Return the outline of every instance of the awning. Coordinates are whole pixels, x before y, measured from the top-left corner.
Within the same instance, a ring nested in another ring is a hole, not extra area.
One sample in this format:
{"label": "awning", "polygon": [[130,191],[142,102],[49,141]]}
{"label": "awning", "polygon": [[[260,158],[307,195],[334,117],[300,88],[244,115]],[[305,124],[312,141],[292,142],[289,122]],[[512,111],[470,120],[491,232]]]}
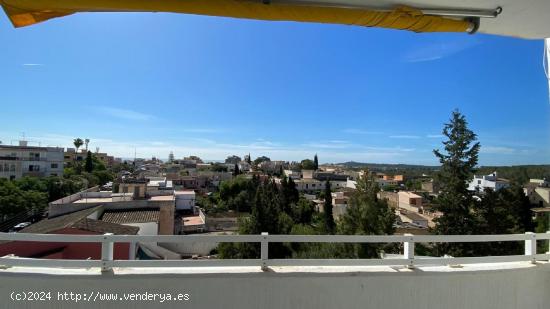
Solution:
{"label": "awning", "polygon": [[332,4],[321,2],[315,4],[309,1],[279,2],[275,1],[267,3],[261,0],[164,0],[160,1],[144,0],[44,0],[40,1],[24,0],[0,0],[2,6],[15,27],[21,27],[31,25],[54,18],[81,12],[169,12],[217,16],[276,21],[290,21],[340,24],[408,30],[416,32],[468,32],[477,29],[476,19],[470,19],[465,16],[443,16],[435,14],[426,14],[421,10],[409,6],[395,5],[372,9],[364,7],[352,6],[343,2]]}
{"label": "awning", "polygon": [[[252,19],[278,21],[292,21],[341,24],[402,29],[420,32],[433,32],[437,31],[460,32],[475,30],[471,27],[479,26],[478,32],[523,38],[540,39],[550,37],[550,19],[547,15],[550,10],[550,0],[489,0],[467,1],[445,0],[0,0],[0,4],[16,27],[27,26],[53,18],[81,12],[169,12]],[[488,18],[487,13],[499,11],[503,12],[495,18]],[[479,15],[475,12],[484,13]]]}

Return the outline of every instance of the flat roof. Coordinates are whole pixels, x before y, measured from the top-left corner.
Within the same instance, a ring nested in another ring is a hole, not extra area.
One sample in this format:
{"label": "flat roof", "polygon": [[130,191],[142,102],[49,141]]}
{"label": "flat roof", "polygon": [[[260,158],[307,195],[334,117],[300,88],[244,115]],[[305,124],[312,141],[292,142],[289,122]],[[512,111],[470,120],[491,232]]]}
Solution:
{"label": "flat roof", "polygon": [[423,197],[412,192],[406,191],[399,191],[399,194],[405,194],[409,196],[407,197],[414,198],[421,198]]}
{"label": "flat roof", "polygon": [[108,203],[112,202],[112,197],[94,198],[89,198],[83,197],[85,198],[81,198],[73,202],[73,203],[77,204],[78,203]]}
{"label": "flat roof", "polygon": [[177,195],[194,195],[196,194],[195,191],[191,190],[187,190],[183,191],[175,191],[174,194]]}
{"label": "flat roof", "polygon": [[198,215],[196,216],[186,216],[181,218],[183,225],[185,226],[204,225],[205,223],[203,219],[199,216]]}
{"label": "flat roof", "polygon": [[170,201],[174,200],[174,196],[172,195],[161,195],[157,196],[152,196],[147,200],[154,201]]}
{"label": "flat roof", "polygon": [[429,221],[429,219],[422,216],[421,215],[414,212],[400,212],[400,215],[402,215],[412,220],[419,221]]}

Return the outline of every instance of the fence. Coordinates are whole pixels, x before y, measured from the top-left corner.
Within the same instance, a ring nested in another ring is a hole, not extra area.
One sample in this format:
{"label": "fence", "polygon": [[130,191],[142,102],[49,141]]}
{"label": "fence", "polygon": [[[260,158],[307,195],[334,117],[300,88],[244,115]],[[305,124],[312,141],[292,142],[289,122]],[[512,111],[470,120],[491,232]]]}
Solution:
{"label": "fence", "polygon": [[[363,235],[269,235],[265,233],[258,235],[159,235],[155,236],[137,235],[72,235],[50,234],[0,233],[0,241],[19,241],[101,243],[101,260],[67,260],[0,257],[0,265],[7,266],[83,268],[96,267],[101,267],[103,271],[108,271],[115,267],[206,267],[257,266],[265,270],[270,266],[375,266],[388,265],[413,267],[423,265],[446,265],[529,261],[533,264],[537,261],[550,260],[550,252],[537,255],[537,240],[550,240],[550,232],[544,233],[527,233],[523,234],[487,235],[413,235],[409,234],[385,236]],[[261,252],[260,259],[228,259],[206,260],[113,260],[113,253],[114,243],[130,243],[130,252],[135,253],[136,244],[140,242],[145,243],[159,242],[166,243],[205,242],[228,243],[260,243]],[[269,243],[401,243],[404,249],[403,258],[391,259],[269,259]],[[524,255],[468,257],[440,257],[420,258],[414,256],[415,243],[471,243],[504,242],[510,241],[524,241],[525,247]]]}

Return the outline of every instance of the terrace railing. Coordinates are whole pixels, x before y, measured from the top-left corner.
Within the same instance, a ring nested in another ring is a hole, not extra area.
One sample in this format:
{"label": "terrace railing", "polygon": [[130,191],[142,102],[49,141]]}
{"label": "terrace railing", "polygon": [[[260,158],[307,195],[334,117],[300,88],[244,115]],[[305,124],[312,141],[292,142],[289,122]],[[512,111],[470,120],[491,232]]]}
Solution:
{"label": "terrace railing", "polygon": [[[502,235],[414,235],[410,234],[385,236],[363,235],[269,235],[265,233],[258,235],[160,235],[156,236],[134,235],[78,235],[54,234],[0,233],[0,241],[64,242],[69,243],[101,243],[101,260],[95,260],[37,259],[31,258],[0,257],[0,265],[6,266],[84,268],[101,267],[102,271],[109,271],[114,267],[212,267],[257,266],[265,270],[271,266],[403,266],[411,268],[423,265],[455,265],[485,263],[514,262],[524,261],[533,263],[550,260],[550,252],[537,254],[537,241],[550,240],[550,232],[543,233],[508,234]],[[189,243],[204,242],[227,243],[260,243],[260,259],[155,260],[113,260],[114,243],[129,243],[130,256],[134,256],[137,243]],[[273,259],[269,258],[269,243],[401,243],[404,250],[403,254],[400,258],[388,259]],[[427,258],[415,257],[415,243],[474,243],[505,242],[524,241],[525,251],[523,255],[465,257],[433,257]]]}

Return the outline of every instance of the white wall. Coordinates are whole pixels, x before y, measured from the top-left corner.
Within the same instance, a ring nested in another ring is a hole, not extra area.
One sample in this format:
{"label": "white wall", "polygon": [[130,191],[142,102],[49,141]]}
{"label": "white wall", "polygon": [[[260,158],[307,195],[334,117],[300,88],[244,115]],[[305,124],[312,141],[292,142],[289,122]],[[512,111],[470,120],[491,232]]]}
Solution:
{"label": "white wall", "polygon": [[[59,271],[46,273],[26,273],[24,269],[0,270],[0,294],[2,307],[9,308],[190,308],[262,309],[298,308],[333,309],[337,308],[356,309],[502,309],[548,309],[550,305],[550,268],[548,264],[507,269],[488,268],[480,266],[473,270],[473,265],[460,269],[439,267],[410,270],[383,267],[361,272],[361,268],[327,269],[281,268],[268,272],[230,268],[197,268],[193,270],[169,269],[126,270],[121,274],[101,275],[89,269],[83,274],[76,271]],[[86,303],[62,302],[28,302],[14,303],[9,299],[12,291],[44,291],[89,293],[93,292],[120,293],[189,293],[191,298],[188,302],[161,304],[147,301]]]}
{"label": "white wall", "polygon": [[144,222],[142,223],[124,223],[123,225],[131,226],[139,228],[138,235],[158,235],[158,224],[155,222]]}

